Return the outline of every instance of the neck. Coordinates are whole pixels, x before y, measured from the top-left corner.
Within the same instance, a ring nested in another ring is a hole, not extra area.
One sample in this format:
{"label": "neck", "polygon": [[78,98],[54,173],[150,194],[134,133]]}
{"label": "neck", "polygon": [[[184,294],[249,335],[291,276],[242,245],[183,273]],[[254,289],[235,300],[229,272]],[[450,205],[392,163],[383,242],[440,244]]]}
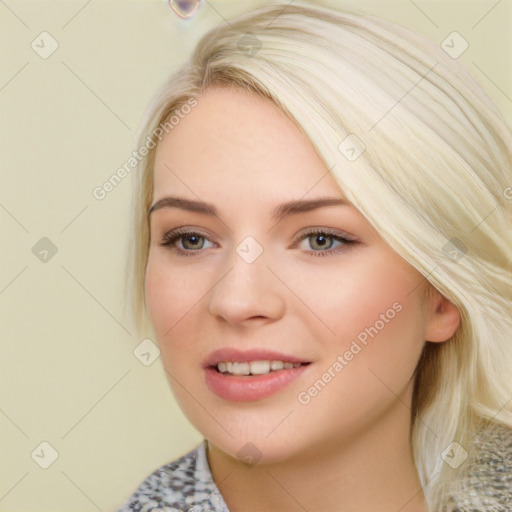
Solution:
{"label": "neck", "polygon": [[392,411],[388,411],[380,420],[363,431],[359,431],[348,439],[322,439],[299,454],[275,463],[249,466],[223,452],[209,442],[208,458],[213,477],[231,512],[295,511],[310,512],[315,510],[353,512],[397,512],[427,512],[427,508],[412,455],[409,432],[410,412],[398,399]]}

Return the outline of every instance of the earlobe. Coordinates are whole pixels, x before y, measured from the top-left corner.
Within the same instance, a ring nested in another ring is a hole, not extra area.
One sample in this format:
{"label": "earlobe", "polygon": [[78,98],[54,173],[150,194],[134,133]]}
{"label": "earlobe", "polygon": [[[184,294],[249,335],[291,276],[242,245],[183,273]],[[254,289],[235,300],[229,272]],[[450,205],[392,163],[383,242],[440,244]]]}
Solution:
{"label": "earlobe", "polygon": [[436,342],[444,342],[451,338],[459,326],[461,318],[460,313],[456,306],[440,293],[436,289],[430,296],[428,310],[429,310],[425,334],[425,341]]}

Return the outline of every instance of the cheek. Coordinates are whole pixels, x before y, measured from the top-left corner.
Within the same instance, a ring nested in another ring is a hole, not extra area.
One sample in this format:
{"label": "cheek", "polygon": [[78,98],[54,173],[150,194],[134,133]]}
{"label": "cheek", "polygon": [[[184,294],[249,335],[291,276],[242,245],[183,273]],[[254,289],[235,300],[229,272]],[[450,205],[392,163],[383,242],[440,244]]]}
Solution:
{"label": "cheek", "polygon": [[336,348],[342,348],[349,341],[357,337],[364,341],[365,335],[369,339],[377,331],[381,334],[402,332],[401,339],[410,339],[412,334],[422,329],[422,309],[419,299],[419,283],[424,279],[417,271],[396,255],[385,251],[367,249],[338,262],[334,265],[319,265],[312,271],[306,272],[302,269],[283,269],[283,273],[287,271],[286,280],[293,283],[294,291],[317,319],[309,325],[315,326],[316,334],[324,343],[337,344]]}
{"label": "cheek", "polygon": [[202,272],[188,272],[176,265],[172,265],[163,254],[150,254],[146,268],[145,287],[146,302],[149,315],[156,335],[160,343],[172,338],[175,331],[193,311],[194,307],[207,292],[208,288]]}
{"label": "cheek", "polygon": [[395,294],[391,297],[387,296],[384,302],[370,313],[366,323],[354,339],[360,343],[363,364],[365,369],[398,393],[400,388],[407,383],[415,368],[424,344],[422,312],[415,297]]}
{"label": "cheek", "polygon": [[330,286],[322,302],[317,301],[319,314],[336,334],[332,336],[323,336],[323,357],[320,373],[330,369],[341,355],[343,368],[336,375],[335,383],[321,399],[326,403],[334,397],[352,405],[353,410],[362,412],[357,404],[366,403],[376,410],[405,391],[419,359],[424,342],[424,318],[419,283],[423,280],[422,276],[402,260],[398,260],[394,257],[387,258],[385,254],[361,266],[357,264],[351,267],[351,272],[344,276],[344,271],[331,277],[331,283],[337,280],[339,284]]}
{"label": "cheek", "polygon": [[190,393],[196,394],[197,383],[187,363],[189,356],[193,355],[195,332],[200,324],[194,317],[198,301],[207,293],[208,287],[201,272],[185,272],[175,265],[171,265],[163,256],[150,254],[146,270],[145,286],[146,302],[148,311],[161,353],[162,361],[171,388],[181,408],[185,411],[192,410],[192,417],[195,413],[195,409],[190,407]]}
{"label": "cheek", "polygon": [[424,316],[419,285],[424,279],[416,270],[395,254],[382,251],[367,251],[363,256],[351,259],[338,267],[322,268],[316,274],[302,275],[297,293],[309,299],[308,304],[315,313],[334,334],[316,321],[312,335],[319,343],[319,363],[316,378],[320,378],[342,357],[343,370],[333,372],[338,376],[324,399],[332,393],[337,396],[343,395],[348,402],[355,399],[354,408],[359,401],[373,401],[383,393],[388,395],[391,388],[397,394],[403,391],[414,371],[424,343]]}
{"label": "cheek", "polygon": [[[406,405],[412,377],[423,347],[424,321],[419,291],[412,291],[421,279],[414,273],[387,266],[387,273],[374,266],[373,271],[364,273],[354,272],[344,281],[346,285],[325,295],[325,307],[318,309],[318,313],[335,332],[335,337],[327,333],[317,337],[322,344],[316,372],[303,384],[299,404],[307,404],[301,410],[305,422],[315,422],[312,418],[317,417],[330,424],[335,435],[345,428],[351,432],[373,422],[396,403],[397,397]],[[402,413],[409,414],[408,408],[404,405]],[[329,304],[337,304],[335,309]]]}
{"label": "cheek", "polygon": [[174,318],[176,313],[174,305],[177,298],[176,287],[172,285],[173,281],[163,265],[159,264],[158,259],[150,255],[146,269],[145,284],[145,292],[147,309],[155,333],[160,342],[164,333],[174,324]]}

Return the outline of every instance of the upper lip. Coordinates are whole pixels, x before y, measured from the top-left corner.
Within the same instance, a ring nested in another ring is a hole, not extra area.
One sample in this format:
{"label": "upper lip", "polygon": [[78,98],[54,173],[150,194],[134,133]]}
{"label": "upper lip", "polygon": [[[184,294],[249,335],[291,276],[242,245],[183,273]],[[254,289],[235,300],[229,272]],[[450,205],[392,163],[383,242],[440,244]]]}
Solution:
{"label": "upper lip", "polygon": [[233,348],[226,347],[216,350],[209,354],[203,364],[204,368],[216,366],[221,362],[244,362],[272,360],[295,363],[308,363],[309,361],[289,355],[265,349],[252,349],[243,351]]}

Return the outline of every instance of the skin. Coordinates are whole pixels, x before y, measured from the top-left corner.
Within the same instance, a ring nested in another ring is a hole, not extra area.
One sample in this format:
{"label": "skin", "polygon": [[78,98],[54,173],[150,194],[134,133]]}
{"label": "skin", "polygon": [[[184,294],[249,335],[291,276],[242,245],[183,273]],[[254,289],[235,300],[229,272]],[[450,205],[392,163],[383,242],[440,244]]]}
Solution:
{"label": "skin", "polygon": [[[387,245],[361,213],[349,204],[325,207],[283,218],[278,224],[270,218],[273,207],[288,200],[324,197],[343,198],[338,186],[303,132],[270,101],[244,91],[213,87],[199,97],[198,105],[160,142],[155,159],[153,203],[169,195],[213,203],[218,209],[218,217],[176,208],[158,208],[150,214],[151,239],[146,274],[146,302],[170,385],[185,415],[209,442],[208,459],[212,473],[230,511],[322,510],[351,511],[426,511],[409,439],[412,376],[425,341],[444,342],[455,332],[461,319],[456,308],[437,292],[427,295],[425,278]],[[222,347],[273,349],[311,362],[306,372],[279,392],[265,399],[249,402],[231,402],[218,397],[206,387],[202,365],[206,354]],[[306,405],[298,402],[298,394],[309,389],[349,346],[354,338],[398,301],[402,310]],[[264,251],[253,263],[246,263],[235,250],[248,235],[253,237]],[[161,246],[164,234],[183,225],[199,232],[205,239],[180,238],[173,246]],[[308,228],[327,228],[341,235],[348,233],[357,243],[344,245],[331,237],[323,240],[304,234]],[[262,456],[255,465],[247,465],[236,454],[250,441]],[[352,170],[341,161],[335,170],[341,174]],[[190,256],[181,255],[178,250],[193,252]]]}

